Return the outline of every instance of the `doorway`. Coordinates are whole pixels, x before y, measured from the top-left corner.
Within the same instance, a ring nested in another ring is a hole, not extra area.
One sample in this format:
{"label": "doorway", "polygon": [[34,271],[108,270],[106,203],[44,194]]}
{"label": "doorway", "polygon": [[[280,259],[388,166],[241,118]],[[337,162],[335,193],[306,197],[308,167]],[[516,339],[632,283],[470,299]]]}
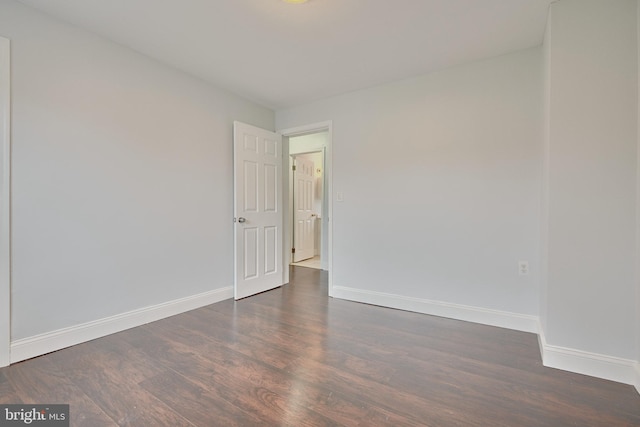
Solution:
{"label": "doorway", "polygon": [[[332,166],[332,122],[322,122],[301,127],[279,130],[283,137],[283,157],[291,161],[289,167],[284,169],[283,181],[290,184],[284,187],[285,191],[284,198],[285,205],[284,232],[284,257],[285,265],[290,265],[294,262],[293,251],[295,247],[294,176],[293,164],[295,158],[309,160],[313,159],[314,167],[313,171],[315,187],[313,193],[313,208],[310,213],[316,215],[312,229],[315,234],[312,260],[313,267],[328,271],[328,284],[329,296],[332,296],[332,230],[333,226],[332,217],[332,178],[331,174]],[[289,270],[285,267],[285,284],[289,281]]]}

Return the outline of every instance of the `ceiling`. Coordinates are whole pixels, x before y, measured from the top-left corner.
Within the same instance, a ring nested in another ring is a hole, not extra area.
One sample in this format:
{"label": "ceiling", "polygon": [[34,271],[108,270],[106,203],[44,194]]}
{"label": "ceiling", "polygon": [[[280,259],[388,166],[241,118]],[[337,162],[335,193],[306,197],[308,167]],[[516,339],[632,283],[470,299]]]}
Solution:
{"label": "ceiling", "polygon": [[55,17],[91,31],[273,109],[282,109],[343,93],[415,76],[458,64],[500,55],[541,44],[550,0],[312,0],[304,4],[294,5],[274,0],[19,0]]}

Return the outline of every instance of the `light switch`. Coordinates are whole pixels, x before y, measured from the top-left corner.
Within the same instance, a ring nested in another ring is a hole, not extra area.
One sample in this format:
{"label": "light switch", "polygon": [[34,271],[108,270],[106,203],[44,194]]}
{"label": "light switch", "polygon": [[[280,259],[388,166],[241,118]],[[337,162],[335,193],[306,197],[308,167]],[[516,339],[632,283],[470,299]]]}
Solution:
{"label": "light switch", "polygon": [[339,191],[339,192],[336,193],[336,201],[341,202],[345,201],[344,200],[344,193]]}

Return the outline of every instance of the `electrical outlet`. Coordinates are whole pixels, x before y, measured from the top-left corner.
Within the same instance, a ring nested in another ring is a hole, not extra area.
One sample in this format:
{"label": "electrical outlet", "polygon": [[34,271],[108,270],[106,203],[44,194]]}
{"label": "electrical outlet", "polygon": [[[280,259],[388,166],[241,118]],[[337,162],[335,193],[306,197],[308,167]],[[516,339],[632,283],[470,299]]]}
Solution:
{"label": "electrical outlet", "polygon": [[519,261],[518,264],[518,271],[520,276],[528,275],[529,273],[529,266],[528,261]]}

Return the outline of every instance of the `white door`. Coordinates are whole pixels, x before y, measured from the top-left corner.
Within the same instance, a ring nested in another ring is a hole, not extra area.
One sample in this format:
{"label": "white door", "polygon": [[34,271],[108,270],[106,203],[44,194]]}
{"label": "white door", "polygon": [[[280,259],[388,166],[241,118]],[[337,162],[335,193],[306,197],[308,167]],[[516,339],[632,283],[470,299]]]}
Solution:
{"label": "white door", "polygon": [[313,161],[299,157],[295,157],[294,162],[294,235],[293,262],[297,262],[314,257],[315,250],[315,219],[316,215],[313,213],[314,185],[314,165]]}
{"label": "white door", "polygon": [[283,225],[282,198],[282,140],[281,135],[259,128],[239,122],[234,122],[234,184],[235,212],[234,216],[235,240],[235,274],[234,295],[235,299],[244,298],[282,285],[284,281],[282,253],[282,229]]}

